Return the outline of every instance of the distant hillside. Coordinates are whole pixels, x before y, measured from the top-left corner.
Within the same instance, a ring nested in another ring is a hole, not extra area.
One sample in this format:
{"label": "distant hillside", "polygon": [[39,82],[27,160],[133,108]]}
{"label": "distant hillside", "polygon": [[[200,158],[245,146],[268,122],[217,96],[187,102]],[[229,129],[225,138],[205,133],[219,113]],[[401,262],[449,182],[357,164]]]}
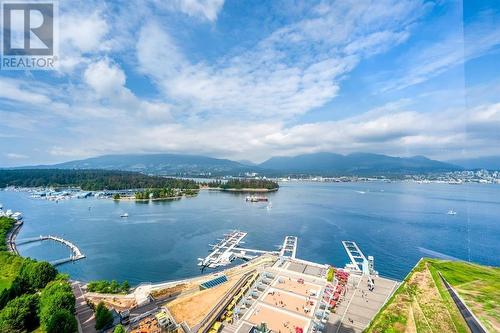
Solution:
{"label": "distant hillside", "polygon": [[462,167],[469,170],[474,169],[500,170],[500,156],[488,156],[486,157],[475,158],[469,159],[460,159],[449,161],[451,163]]}
{"label": "distant hillside", "polygon": [[57,164],[49,166],[36,166],[40,168],[71,169],[97,169],[114,170],[131,171],[163,175],[186,175],[184,176],[209,174],[214,175],[237,174],[249,171],[251,167],[226,159],[220,159],[195,155],[169,154],[126,154],[122,155],[107,155]]}
{"label": "distant hillside", "polygon": [[307,154],[290,157],[274,157],[260,164],[259,167],[271,170],[278,170],[282,172],[297,173],[305,174],[310,173],[328,175],[352,174],[363,175],[390,174],[409,174],[460,170],[460,167],[447,163],[432,160],[422,156],[418,156],[406,158],[394,157],[379,154],[359,153],[355,153],[347,155],[343,155],[331,153],[315,153],[313,154]]}
{"label": "distant hillside", "polygon": [[250,165],[251,162],[240,162],[195,155],[169,154],[139,154],[107,155],[47,166],[25,167],[32,169],[97,169],[130,171],[160,175],[191,176],[218,176],[229,175],[236,176],[243,175],[248,172],[256,172],[261,175],[276,176],[295,174],[310,174],[328,176],[353,175],[367,176],[382,175],[397,175],[452,171],[461,169],[460,167],[419,156],[407,158],[393,157],[379,154],[355,153],[348,155],[343,155],[332,153],[317,153],[300,155],[292,157],[274,157],[258,165]]}

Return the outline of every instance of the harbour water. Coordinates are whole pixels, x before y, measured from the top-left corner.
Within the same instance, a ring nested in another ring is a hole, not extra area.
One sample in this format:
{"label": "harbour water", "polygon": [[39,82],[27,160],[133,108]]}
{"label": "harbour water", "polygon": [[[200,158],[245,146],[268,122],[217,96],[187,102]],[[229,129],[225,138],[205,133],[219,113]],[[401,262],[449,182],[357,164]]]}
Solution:
{"label": "harbour water", "polygon": [[[108,199],[78,199],[56,202],[30,198],[27,193],[0,191],[0,202],[7,208],[23,212],[25,222],[17,239],[50,234],[60,236],[76,244],[87,257],[83,260],[59,266],[59,270],[70,274],[72,278],[84,281],[99,279],[127,280],[132,284],[163,281],[190,277],[201,273],[196,259],[208,255],[208,245],[231,229],[238,229],[248,232],[244,246],[257,249],[272,250],[282,243],[286,235],[298,236],[297,258],[342,266],[349,260],[341,244],[342,240],[355,240],[366,255],[374,255],[376,268],[381,275],[402,279],[422,256],[462,259],[488,265],[500,266],[500,185],[472,184],[463,185],[371,182],[362,183],[282,183],[279,192],[267,194],[273,207],[268,209],[268,203],[252,203],[245,200],[245,194],[203,191],[196,197],[172,201],[158,201],[149,203],[125,201],[118,202]],[[69,250],[58,243],[48,241],[18,246],[22,255],[42,260],[54,260],[69,256]],[[450,210],[457,211],[456,215],[446,214]],[[128,218],[119,217],[125,212],[129,214]]]}

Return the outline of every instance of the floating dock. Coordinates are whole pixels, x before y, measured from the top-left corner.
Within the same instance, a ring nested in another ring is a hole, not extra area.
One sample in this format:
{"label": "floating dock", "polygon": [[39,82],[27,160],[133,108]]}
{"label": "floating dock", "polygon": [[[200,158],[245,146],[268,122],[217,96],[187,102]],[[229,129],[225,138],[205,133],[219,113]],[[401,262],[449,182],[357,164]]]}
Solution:
{"label": "floating dock", "polygon": [[198,265],[204,267],[215,268],[228,265],[235,259],[251,260],[262,254],[273,254],[286,257],[295,258],[297,247],[297,237],[293,236],[286,236],[282,246],[280,247],[280,251],[270,251],[239,247],[247,233],[237,230],[233,231],[224,235],[224,238],[219,240],[219,244],[211,245],[212,250],[208,256],[204,258],[198,258],[199,262]]}
{"label": "floating dock", "polygon": [[247,234],[247,233],[236,230],[224,235],[224,238],[219,241],[216,245],[212,245],[212,252],[208,256],[203,259],[199,258],[199,266],[205,267],[214,268],[221,266],[225,266],[235,259],[233,252],[233,250],[242,240]]}

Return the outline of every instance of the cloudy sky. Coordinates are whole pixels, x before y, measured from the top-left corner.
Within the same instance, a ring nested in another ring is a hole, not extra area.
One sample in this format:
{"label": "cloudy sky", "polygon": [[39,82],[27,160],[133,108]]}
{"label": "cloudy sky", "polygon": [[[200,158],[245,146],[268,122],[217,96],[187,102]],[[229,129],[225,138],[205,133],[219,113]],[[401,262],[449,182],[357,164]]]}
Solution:
{"label": "cloudy sky", "polygon": [[442,160],[500,154],[500,5],[498,1],[349,0],[313,2],[282,0],[260,2],[228,0],[77,1],[61,0],[59,4],[59,67],[57,71],[0,71],[0,166],[52,163],[110,153],[165,152],[202,154],[216,157],[262,161],[272,156],[324,151],[341,153],[371,152],[402,156],[423,155]]}

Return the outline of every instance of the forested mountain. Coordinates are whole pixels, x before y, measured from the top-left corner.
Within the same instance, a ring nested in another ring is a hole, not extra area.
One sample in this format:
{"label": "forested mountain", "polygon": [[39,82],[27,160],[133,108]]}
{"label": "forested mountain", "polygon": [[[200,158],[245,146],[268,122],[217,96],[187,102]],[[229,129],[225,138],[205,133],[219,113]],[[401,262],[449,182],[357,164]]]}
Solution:
{"label": "forested mountain", "polygon": [[423,156],[419,156],[404,158],[377,154],[361,153],[355,153],[347,155],[343,155],[331,153],[315,153],[313,154],[305,154],[292,157],[274,157],[260,164],[259,167],[269,170],[274,170],[278,172],[293,173],[331,175],[368,175],[391,174],[410,174],[434,172],[454,171],[460,169],[460,167],[450,164],[429,159]]}
{"label": "forested mountain", "polygon": [[47,166],[36,166],[36,168],[71,169],[96,169],[115,170],[132,171],[164,175],[180,175],[184,176],[195,175],[219,175],[244,173],[245,171],[249,171],[252,167],[226,159],[220,159],[203,156],[194,155],[172,154],[126,154],[124,155],[106,155],[80,160],[73,161]]}
{"label": "forested mountain", "polygon": [[274,157],[260,164],[251,165],[249,161],[244,164],[226,159],[220,159],[197,155],[163,154],[108,155],[47,166],[25,167],[40,169],[46,168],[55,169],[95,169],[133,171],[149,174],[179,176],[242,176],[249,172],[256,172],[260,175],[281,176],[292,174],[310,174],[327,176],[344,175],[399,175],[462,170],[460,166],[429,159],[423,156],[405,157],[394,157],[380,154],[356,153],[345,155],[325,152],[321,153],[306,154],[290,157]]}

